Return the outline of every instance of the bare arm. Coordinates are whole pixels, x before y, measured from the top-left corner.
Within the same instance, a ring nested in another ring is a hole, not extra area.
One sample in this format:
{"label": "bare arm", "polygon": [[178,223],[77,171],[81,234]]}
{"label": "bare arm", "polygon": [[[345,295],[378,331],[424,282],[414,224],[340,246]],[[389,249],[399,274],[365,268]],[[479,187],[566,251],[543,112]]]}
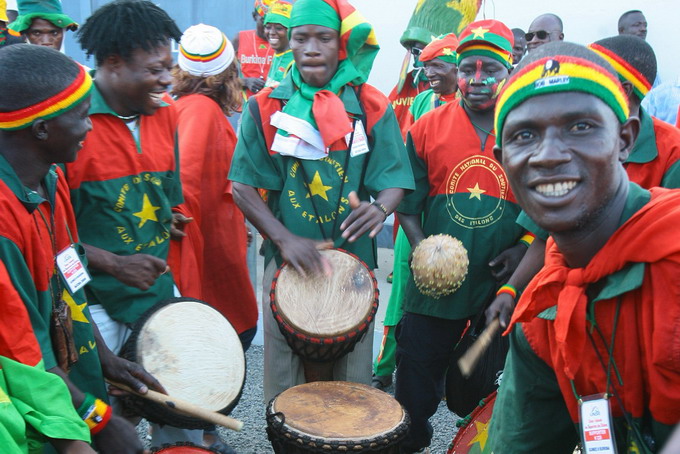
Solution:
{"label": "bare arm", "polygon": [[[519,290],[524,289],[535,275],[540,271],[544,263],[546,242],[538,238],[535,238],[507,283],[508,284]],[[512,315],[516,301],[508,293],[500,293],[494,300],[485,313],[487,324],[491,322],[494,318],[499,317],[502,328],[506,328]]]}
{"label": "bare arm", "polygon": [[165,261],[159,258],[146,254],[135,254],[127,256],[121,256],[88,244],[83,244],[90,267],[100,270],[111,275],[126,285],[144,290],[148,290],[155,282],[158,277],[168,271],[169,269]]}
{"label": "bare arm", "polygon": [[425,237],[422,228],[421,220],[422,216],[419,214],[415,215],[398,212],[399,222],[411,245],[413,251]]}

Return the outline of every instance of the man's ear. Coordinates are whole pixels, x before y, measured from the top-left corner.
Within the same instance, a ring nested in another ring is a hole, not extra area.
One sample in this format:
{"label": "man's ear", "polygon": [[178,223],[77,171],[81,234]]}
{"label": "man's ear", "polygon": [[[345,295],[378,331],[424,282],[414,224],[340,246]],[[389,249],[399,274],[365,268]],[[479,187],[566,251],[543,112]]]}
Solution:
{"label": "man's ear", "polygon": [[125,62],[121,56],[117,55],[111,55],[107,57],[106,57],[103,63],[105,65],[113,71],[116,72]]}
{"label": "man's ear", "polygon": [[493,151],[495,159],[502,165],[502,149],[497,145],[496,145],[493,147]]}
{"label": "man's ear", "polygon": [[625,162],[632,150],[638,137],[640,129],[640,122],[639,118],[632,116],[620,127],[619,140],[620,145],[619,150],[619,159],[621,162]]}
{"label": "man's ear", "polygon": [[560,33],[559,38],[560,41],[563,41],[564,39],[564,33]]}
{"label": "man's ear", "polygon": [[31,127],[31,131],[33,136],[37,139],[42,141],[46,141],[49,137],[48,130],[48,122],[43,119],[39,118],[34,121]]}

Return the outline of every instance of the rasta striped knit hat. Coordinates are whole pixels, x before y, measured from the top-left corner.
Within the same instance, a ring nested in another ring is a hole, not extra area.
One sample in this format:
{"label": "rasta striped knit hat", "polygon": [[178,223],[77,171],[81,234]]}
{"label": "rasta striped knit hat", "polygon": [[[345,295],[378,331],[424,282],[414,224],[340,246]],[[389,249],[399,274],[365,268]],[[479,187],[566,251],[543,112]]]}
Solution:
{"label": "rasta striped knit hat", "polygon": [[485,56],[495,59],[508,68],[512,68],[512,50],[514,43],[514,36],[511,30],[502,22],[495,20],[482,20],[474,22],[467,26],[460,35],[459,40],[459,45],[457,49],[458,58],[458,62],[471,55]]}
{"label": "rasta striped knit hat", "polygon": [[272,0],[255,0],[254,5],[254,9],[257,13],[259,16],[264,17],[268,11],[272,3]]}
{"label": "rasta striped knit hat", "polygon": [[[635,94],[639,100],[643,99],[651,89],[654,76],[650,74],[650,65],[655,76],[656,70],[656,58],[650,45],[640,38],[628,35],[621,35],[597,41],[598,42],[586,46],[609,63],[616,71],[620,81],[631,83]],[[616,49],[626,49],[627,57]]]}
{"label": "rasta striped knit hat", "polygon": [[284,0],[278,0],[272,4],[264,19],[264,24],[272,23],[279,24],[287,28],[289,27],[290,23],[290,18],[292,7],[292,2]]}
{"label": "rasta striped knit hat", "polygon": [[497,145],[502,147],[502,128],[509,112],[527,100],[533,97],[548,94],[566,92],[580,92],[592,95],[600,99],[612,109],[620,123],[624,123],[629,115],[628,99],[617,77],[608,69],[597,63],[598,57],[593,55],[597,60],[593,61],[581,57],[562,55],[549,55],[541,58],[526,65],[513,75],[499,95],[495,112],[495,125]]}
{"label": "rasta striped knit hat", "polygon": [[60,92],[44,100],[32,105],[14,111],[6,112],[0,112],[0,130],[17,130],[29,127],[37,119],[49,120],[65,113],[78,105],[89,96],[93,83],[91,78],[83,66],[79,65],[79,73],[72,83]]}
{"label": "rasta striped knit hat", "polygon": [[205,77],[216,75],[227,69],[234,59],[235,52],[233,46],[226,36],[215,27],[203,24],[199,24],[190,27],[183,33],[180,43],[178,59],[178,64],[181,69],[194,76]]}
{"label": "rasta striped knit hat", "polygon": [[48,21],[60,28],[74,31],[78,28],[78,24],[71,18],[63,12],[60,0],[18,0],[18,18],[7,27],[19,33],[26,30],[31,26],[34,19],[43,19]]}
{"label": "rasta striped knit hat", "polygon": [[429,44],[423,49],[419,58],[423,62],[430,61],[436,58],[438,58],[446,62],[456,64],[457,62],[457,57],[456,50],[459,44],[459,41],[454,33],[448,33],[450,34],[440,36]]}

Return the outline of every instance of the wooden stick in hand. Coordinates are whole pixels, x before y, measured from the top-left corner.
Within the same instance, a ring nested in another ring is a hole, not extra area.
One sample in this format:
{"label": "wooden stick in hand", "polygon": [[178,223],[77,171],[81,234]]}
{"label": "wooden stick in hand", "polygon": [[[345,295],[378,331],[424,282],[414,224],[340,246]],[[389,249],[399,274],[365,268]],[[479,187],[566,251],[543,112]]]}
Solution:
{"label": "wooden stick in hand", "polygon": [[146,394],[142,394],[123,384],[106,380],[112,385],[130,393],[146,399],[160,404],[174,411],[218,425],[222,426],[235,431],[240,431],[243,426],[243,422],[220,413],[205,409],[187,401],[166,395],[153,390],[149,389]]}
{"label": "wooden stick in hand", "polygon": [[483,355],[488,348],[500,327],[500,322],[498,318],[495,318],[485,329],[474,343],[458,361],[458,365],[462,374],[465,378],[469,377],[472,372]]}

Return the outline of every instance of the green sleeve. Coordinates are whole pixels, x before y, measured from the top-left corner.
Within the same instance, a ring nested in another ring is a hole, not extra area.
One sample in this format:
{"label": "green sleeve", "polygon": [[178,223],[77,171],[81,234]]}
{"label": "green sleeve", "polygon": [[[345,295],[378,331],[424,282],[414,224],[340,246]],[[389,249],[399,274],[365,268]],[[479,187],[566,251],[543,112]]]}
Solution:
{"label": "green sleeve", "polygon": [[538,238],[542,240],[547,241],[549,236],[549,232],[545,230],[540,227],[522,210],[517,218],[516,223],[522,227],[526,230],[532,233]]}
{"label": "green sleeve", "polygon": [[413,138],[410,131],[407,136],[406,147],[412,170],[415,183],[415,190],[404,197],[397,209],[397,211],[409,214],[421,214],[424,210],[425,204],[429,191],[429,183],[426,163],[417,154]]}
{"label": "green sleeve", "polygon": [[663,176],[660,186],[666,188],[675,189],[680,187],[680,159],[670,166]]}
{"label": "green sleeve", "polygon": [[6,237],[0,237],[0,260],[4,263],[13,285],[23,302],[28,312],[33,329],[41,350],[46,369],[51,369],[57,365],[50,338],[50,321],[52,308],[50,295],[48,290],[42,292],[37,290],[30,271],[20,250],[17,245]]}
{"label": "green sleeve", "polygon": [[396,118],[391,106],[388,106],[384,114],[371,130],[371,150],[366,167],[366,172],[363,181],[366,188],[374,198],[382,190],[390,188],[401,188],[409,191],[414,189],[414,182],[410,164],[406,152]]}
{"label": "green sleeve", "polygon": [[70,393],[66,385],[59,376],[45,371],[42,362],[33,367],[0,356],[0,391],[6,394],[15,410],[25,422],[25,436],[28,440],[31,451],[40,446],[46,441],[45,437],[90,442],[90,433],[88,428],[77,413],[72,403]]}
{"label": "green sleeve", "polygon": [[184,202],[180,177],[180,156],[178,131],[175,131],[175,138],[174,154],[175,160],[175,169],[172,176],[172,182],[168,188],[164,188],[169,201],[169,204],[172,208]]}
{"label": "green sleeve", "polygon": [[531,453],[572,454],[578,441],[578,435],[563,399],[554,371],[534,353],[524,335],[521,325],[517,325],[510,335],[510,348],[493,412],[489,429],[489,438],[484,452],[498,454]]}
{"label": "green sleeve", "polygon": [[244,106],[238,133],[238,138],[228,178],[233,181],[248,185],[253,187],[276,191],[280,191],[283,187],[284,181],[274,161],[274,157],[270,155],[262,133],[251,113],[249,106],[250,102],[257,103],[252,97]]}

